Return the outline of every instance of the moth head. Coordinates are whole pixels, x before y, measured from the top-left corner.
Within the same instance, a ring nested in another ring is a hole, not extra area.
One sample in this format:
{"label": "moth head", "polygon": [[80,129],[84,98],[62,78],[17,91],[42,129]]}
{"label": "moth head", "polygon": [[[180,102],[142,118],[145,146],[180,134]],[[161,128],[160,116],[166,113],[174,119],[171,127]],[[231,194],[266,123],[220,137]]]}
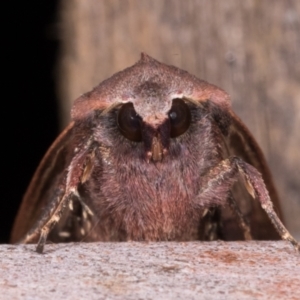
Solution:
{"label": "moth head", "polygon": [[[134,65],[116,74],[101,83],[92,90],[76,100],[72,109],[72,119],[78,122],[89,119],[93,119],[96,114],[102,120],[102,124],[108,128],[113,128],[114,132],[118,129],[118,133],[126,140],[123,141],[142,149],[145,157],[148,161],[161,161],[167,154],[172,141],[180,138],[189,132],[192,120],[191,106],[200,106],[205,102],[210,101],[219,107],[226,109],[230,106],[228,95],[222,90],[213,85],[201,80],[181,69],[163,64],[142,53],[141,59]],[[108,131],[99,125],[94,125],[97,127],[96,138],[100,143],[109,144],[109,138],[103,133]]]}
{"label": "moth head", "polygon": [[166,112],[163,110],[155,109],[154,105],[149,105],[146,100],[144,106],[135,105],[131,102],[123,103],[117,113],[117,123],[119,131],[124,137],[130,141],[138,143],[143,143],[143,146],[147,161],[161,161],[163,157],[167,154],[170,142],[170,139],[174,139],[184,134],[189,129],[191,122],[191,114],[190,109],[184,99],[176,98],[171,101],[169,110]]}

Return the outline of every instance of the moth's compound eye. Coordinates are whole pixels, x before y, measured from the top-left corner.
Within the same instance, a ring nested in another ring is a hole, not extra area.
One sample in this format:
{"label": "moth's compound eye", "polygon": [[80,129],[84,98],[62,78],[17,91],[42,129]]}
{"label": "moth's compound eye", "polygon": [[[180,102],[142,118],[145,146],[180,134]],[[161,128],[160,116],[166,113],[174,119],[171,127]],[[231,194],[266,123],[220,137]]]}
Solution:
{"label": "moth's compound eye", "polygon": [[118,126],[123,136],[132,141],[139,142],[142,140],[141,123],[141,118],[135,111],[132,103],[125,103],[120,109],[118,113],[117,120]]}
{"label": "moth's compound eye", "polygon": [[172,106],[168,114],[171,126],[171,130],[170,134],[171,138],[174,138],[179,136],[186,132],[190,125],[191,121],[191,113],[189,108],[185,101],[181,99],[174,99],[173,102]]}

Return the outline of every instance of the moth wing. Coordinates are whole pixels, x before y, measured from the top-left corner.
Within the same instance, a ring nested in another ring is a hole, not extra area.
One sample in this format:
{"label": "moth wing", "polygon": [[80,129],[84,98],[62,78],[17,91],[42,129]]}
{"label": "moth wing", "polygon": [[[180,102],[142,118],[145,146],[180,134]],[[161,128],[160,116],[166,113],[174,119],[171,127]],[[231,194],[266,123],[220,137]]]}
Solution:
{"label": "moth wing", "polygon": [[[229,156],[238,156],[248,163],[255,167],[261,174],[274,205],[274,208],[280,219],[282,219],[282,214],[280,208],[279,200],[268,165],[260,148],[251,133],[235,113],[231,111],[231,123],[227,137],[225,138],[226,150]],[[250,223],[251,231],[253,239],[264,240],[275,240],[280,238],[269,218],[261,207],[261,205],[257,199],[253,199],[246,190],[243,183],[241,181],[233,187],[233,196],[243,214]],[[221,210],[221,219],[223,238],[226,240],[244,239],[241,230],[237,226],[236,218],[231,211],[229,211],[228,207],[223,207]]]}
{"label": "moth wing", "polygon": [[71,148],[70,146],[72,138],[72,134],[74,126],[74,122],[71,122],[52,144],[44,156],[35,173],[24,196],[16,218],[13,227],[11,238],[12,243],[18,242],[32,227],[36,223],[37,219],[41,216],[42,210],[50,200],[51,194],[49,191],[53,190],[63,172],[69,164],[71,157],[68,152]]}

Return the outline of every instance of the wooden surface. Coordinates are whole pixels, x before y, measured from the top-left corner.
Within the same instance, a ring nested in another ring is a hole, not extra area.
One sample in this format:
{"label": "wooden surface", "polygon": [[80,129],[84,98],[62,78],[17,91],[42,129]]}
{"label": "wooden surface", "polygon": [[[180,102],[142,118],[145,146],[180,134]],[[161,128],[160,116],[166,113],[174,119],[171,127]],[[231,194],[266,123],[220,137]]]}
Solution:
{"label": "wooden surface", "polygon": [[174,242],[158,243],[91,243],[47,245],[45,254],[41,255],[34,252],[34,245],[0,245],[0,281],[1,299],[145,299],[276,299],[285,300],[300,299],[300,255],[287,243],[281,242],[212,242],[202,243],[198,242],[178,243]]}
{"label": "wooden surface", "polygon": [[62,101],[62,123],[67,124],[71,104],[77,97],[114,73],[131,65],[138,60],[142,51],[163,62],[185,69],[198,77],[223,88],[231,95],[234,109],[250,129],[260,144],[270,165],[281,198],[287,226],[296,237],[300,240],[300,131],[300,0],[282,1],[229,0],[225,1],[211,0],[198,1],[194,0],[125,0],[102,1],[92,0],[61,0],[60,22],[61,46],[61,54],[59,62],[59,91]]}

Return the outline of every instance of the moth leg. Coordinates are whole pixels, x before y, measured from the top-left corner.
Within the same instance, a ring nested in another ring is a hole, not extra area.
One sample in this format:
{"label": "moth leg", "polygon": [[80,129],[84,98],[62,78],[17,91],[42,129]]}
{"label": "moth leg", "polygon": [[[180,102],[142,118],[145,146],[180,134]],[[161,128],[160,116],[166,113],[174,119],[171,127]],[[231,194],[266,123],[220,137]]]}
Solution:
{"label": "moth leg", "polygon": [[78,199],[81,205],[84,212],[84,214],[92,216],[94,216],[94,213],[93,212],[88,205],[84,202],[82,198],[78,195]]}
{"label": "moth leg", "polygon": [[[90,232],[93,224],[92,221],[92,217],[95,221],[95,216],[93,211],[91,209],[84,201],[79,195],[77,199],[81,207],[80,224],[80,226],[79,231],[81,236],[81,240],[83,240],[83,238],[87,238],[87,236]],[[77,219],[78,221],[78,216]]]}
{"label": "moth leg", "polygon": [[49,233],[57,222],[59,221],[62,215],[65,208],[69,205],[70,201],[73,197],[78,195],[77,190],[73,188],[68,190],[68,193],[60,189],[57,196],[52,200],[46,208],[44,215],[40,218],[38,222],[28,233],[20,242],[23,243],[29,243],[33,241],[39,234],[40,236],[37,246],[36,250],[38,253],[42,253]]}
{"label": "moth leg", "polygon": [[[46,223],[49,218],[53,213],[53,212],[63,196],[65,192],[65,181],[62,182],[64,183],[58,185],[53,192],[52,192],[47,205],[43,208],[43,212],[41,216],[40,215],[37,221],[26,234],[22,239],[17,242],[19,243],[23,243],[25,244],[35,242],[39,235],[40,229]],[[64,180],[65,176],[64,175],[62,180]]]}
{"label": "moth leg", "polygon": [[273,205],[260,173],[252,166],[239,159],[238,167],[240,174],[244,177],[246,185],[247,191],[251,194],[253,198],[257,198],[260,202],[262,207],[265,211],[273,224],[275,228],[283,240],[288,240],[300,253],[300,244],[292,236],[285,227],[279,218],[274,210]]}
{"label": "moth leg", "polygon": [[245,217],[243,213],[241,211],[238,205],[231,192],[230,191],[228,199],[228,203],[231,209],[236,216],[238,220],[240,228],[242,229],[245,240],[251,240],[254,238],[252,238],[250,225],[248,221]]}
{"label": "moth leg", "polygon": [[219,224],[220,226],[219,220],[220,214],[219,216],[219,211],[215,208],[205,208],[202,214],[199,231],[199,239],[201,240],[208,241],[212,241],[220,239],[220,231]]}
{"label": "moth leg", "polygon": [[68,205],[70,201],[73,197],[78,195],[77,190],[73,189],[72,189],[65,194],[56,208],[53,214],[47,222],[42,227],[40,232],[40,236],[39,240],[37,244],[36,250],[38,253],[42,253],[49,233],[57,222],[59,221],[62,215],[64,210]]}
{"label": "moth leg", "polygon": [[[68,207],[70,202],[72,198],[76,197],[80,199],[78,192],[78,187],[82,181],[82,177],[84,173],[85,169],[85,163],[90,153],[94,149],[90,149],[90,143],[88,143],[84,149],[76,155],[72,159],[65,176],[64,175],[63,185],[65,186],[64,193],[61,193],[62,196],[57,198],[54,204],[50,202],[51,208],[51,213],[47,212],[42,218],[38,225],[34,227],[32,231],[25,237],[24,242],[28,242],[33,237],[34,237],[40,232],[40,236],[36,249],[37,253],[42,253],[49,233],[57,222],[59,221],[63,213],[65,208]],[[86,204],[83,209],[87,209]],[[90,210],[87,211],[91,214]]]}
{"label": "moth leg", "polygon": [[248,164],[238,157],[231,157],[222,161],[215,167],[204,177],[204,181],[199,196],[199,201],[202,206],[224,205],[224,195],[229,196],[230,190],[233,184],[237,180],[239,176],[243,178],[247,189],[251,196],[259,201],[263,209],[264,209],[275,228],[283,240],[287,240],[300,252],[300,245],[291,235],[285,227],[275,212],[273,206],[272,202],[261,175],[254,167]]}

